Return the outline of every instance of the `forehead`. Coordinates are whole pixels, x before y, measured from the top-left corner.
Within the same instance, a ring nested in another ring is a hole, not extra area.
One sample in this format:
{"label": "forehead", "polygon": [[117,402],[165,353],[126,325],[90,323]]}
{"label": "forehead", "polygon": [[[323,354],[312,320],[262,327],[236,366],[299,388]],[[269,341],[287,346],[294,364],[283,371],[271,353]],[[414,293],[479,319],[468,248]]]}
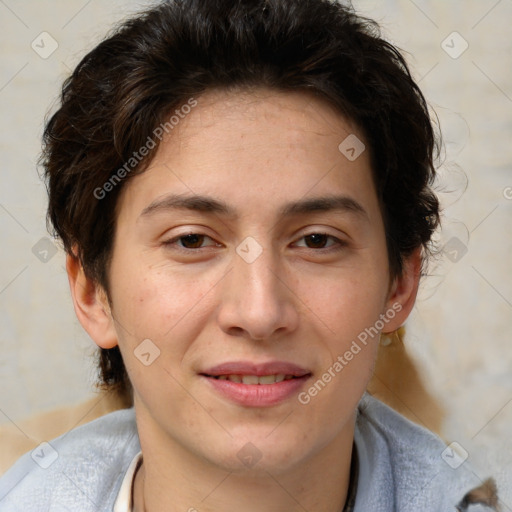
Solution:
{"label": "forehead", "polygon": [[[283,92],[259,88],[259,89],[230,92],[219,90],[210,91],[199,98],[197,107],[180,122],[176,133],[168,137],[174,151],[193,147],[194,151],[201,150],[197,146],[198,139],[218,139],[225,150],[233,149],[239,151],[241,142],[249,149],[256,147],[263,151],[278,148],[282,151],[291,150],[300,152],[306,140],[321,137],[335,137],[335,139],[360,132],[358,128],[325,101],[306,92]],[[308,152],[321,153],[327,156],[326,146],[317,142],[308,145]],[[333,142],[326,140],[326,144]]]}
{"label": "forehead", "polygon": [[[282,208],[283,204],[302,197],[341,193],[352,196],[359,202],[368,202],[374,194],[369,155],[360,130],[326,102],[302,92],[279,92],[263,89],[236,92],[210,91],[197,99],[197,105],[181,118],[161,143],[148,169],[128,182],[119,201],[139,209],[139,213],[157,198],[169,193],[220,197],[236,210]],[[357,153],[346,153],[347,145]]]}

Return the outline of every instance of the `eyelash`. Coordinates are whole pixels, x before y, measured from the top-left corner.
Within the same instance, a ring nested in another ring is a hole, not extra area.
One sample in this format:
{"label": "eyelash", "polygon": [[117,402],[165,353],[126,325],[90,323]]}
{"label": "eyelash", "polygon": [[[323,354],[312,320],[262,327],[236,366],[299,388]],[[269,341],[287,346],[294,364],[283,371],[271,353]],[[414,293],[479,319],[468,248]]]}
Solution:
{"label": "eyelash", "polygon": [[[183,239],[192,236],[208,238],[208,239],[213,240],[212,238],[207,235],[199,233],[185,233],[177,236],[169,240],[163,242],[163,245],[167,247],[173,247],[180,251],[189,253],[209,247],[220,246],[220,244],[217,244],[205,247],[193,248],[187,248],[176,244]],[[302,236],[299,240],[302,240],[315,235],[323,236],[335,242],[335,246],[316,248],[303,247],[317,252],[321,251],[325,253],[333,251],[339,251],[348,245],[346,242],[330,234],[321,232],[311,232]]]}

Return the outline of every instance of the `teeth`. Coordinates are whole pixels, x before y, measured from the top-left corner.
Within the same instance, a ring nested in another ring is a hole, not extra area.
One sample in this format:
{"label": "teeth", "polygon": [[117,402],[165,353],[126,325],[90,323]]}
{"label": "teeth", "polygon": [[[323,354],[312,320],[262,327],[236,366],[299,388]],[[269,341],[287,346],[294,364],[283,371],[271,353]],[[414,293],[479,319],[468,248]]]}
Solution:
{"label": "teeth", "polygon": [[257,376],[251,375],[245,376],[246,375],[242,376],[242,382],[245,384],[250,384],[255,385],[259,383],[259,377]]}
{"label": "teeth", "polygon": [[219,380],[228,380],[232,382],[241,383],[251,385],[267,385],[281,382],[285,380],[291,380],[295,376],[282,374],[260,376],[250,375],[241,375],[233,374],[231,375],[222,375],[215,377]]}
{"label": "teeth", "polygon": [[276,382],[276,376],[274,375],[270,375],[266,376],[262,376],[256,379],[259,381],[259,384],[272,384]]}

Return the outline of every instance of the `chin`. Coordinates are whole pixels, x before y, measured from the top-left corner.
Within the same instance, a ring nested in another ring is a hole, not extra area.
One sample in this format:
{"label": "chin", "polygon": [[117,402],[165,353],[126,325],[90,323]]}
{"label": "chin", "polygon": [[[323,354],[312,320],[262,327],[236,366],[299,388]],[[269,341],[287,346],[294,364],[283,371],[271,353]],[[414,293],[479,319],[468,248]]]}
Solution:
{"label": "chin", "polygon": [[303,462],[310,451],[304,441],[304,435],[295,435],[283,429],[280,435],[269,435],[270,429],[258,432],[253,429],[249,434],[246,430],[245,435],[236,435],[225,449],[225,454],[217,453],[212,462],[227,471],[243,474],[251,471],[256,477],[260,473],[268,477],[268,473],[275,475],[288,472]]}

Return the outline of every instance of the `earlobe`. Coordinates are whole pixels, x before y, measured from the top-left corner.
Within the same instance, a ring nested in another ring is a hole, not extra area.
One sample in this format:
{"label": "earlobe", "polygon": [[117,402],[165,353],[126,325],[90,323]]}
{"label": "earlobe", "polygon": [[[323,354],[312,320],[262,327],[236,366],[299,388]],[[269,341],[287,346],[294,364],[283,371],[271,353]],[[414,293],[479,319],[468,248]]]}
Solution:
{"label": "earlobe", "polygon": [[421,248],[417,248],[407,259],[404,260],[403,269],[401,276],[396,277],[390,288],[390,293],[386,305],[386,312],[394,311],[393,317],[389,320],[382,332],[387,333],[392,332],[399,328],[406,320],[414,306],[418,290],[421,271],[422,257]]}
{"label": "earlobe", "polygon": [[98,346],[105,349],[110,349],[117,345],[117,335],[114,327],[114,323],[106,293],[100,285],[86,276],[82,266],[78,258],[71,254],[66,255],[66,268],[75,312],[79,321],[89,335]]}

